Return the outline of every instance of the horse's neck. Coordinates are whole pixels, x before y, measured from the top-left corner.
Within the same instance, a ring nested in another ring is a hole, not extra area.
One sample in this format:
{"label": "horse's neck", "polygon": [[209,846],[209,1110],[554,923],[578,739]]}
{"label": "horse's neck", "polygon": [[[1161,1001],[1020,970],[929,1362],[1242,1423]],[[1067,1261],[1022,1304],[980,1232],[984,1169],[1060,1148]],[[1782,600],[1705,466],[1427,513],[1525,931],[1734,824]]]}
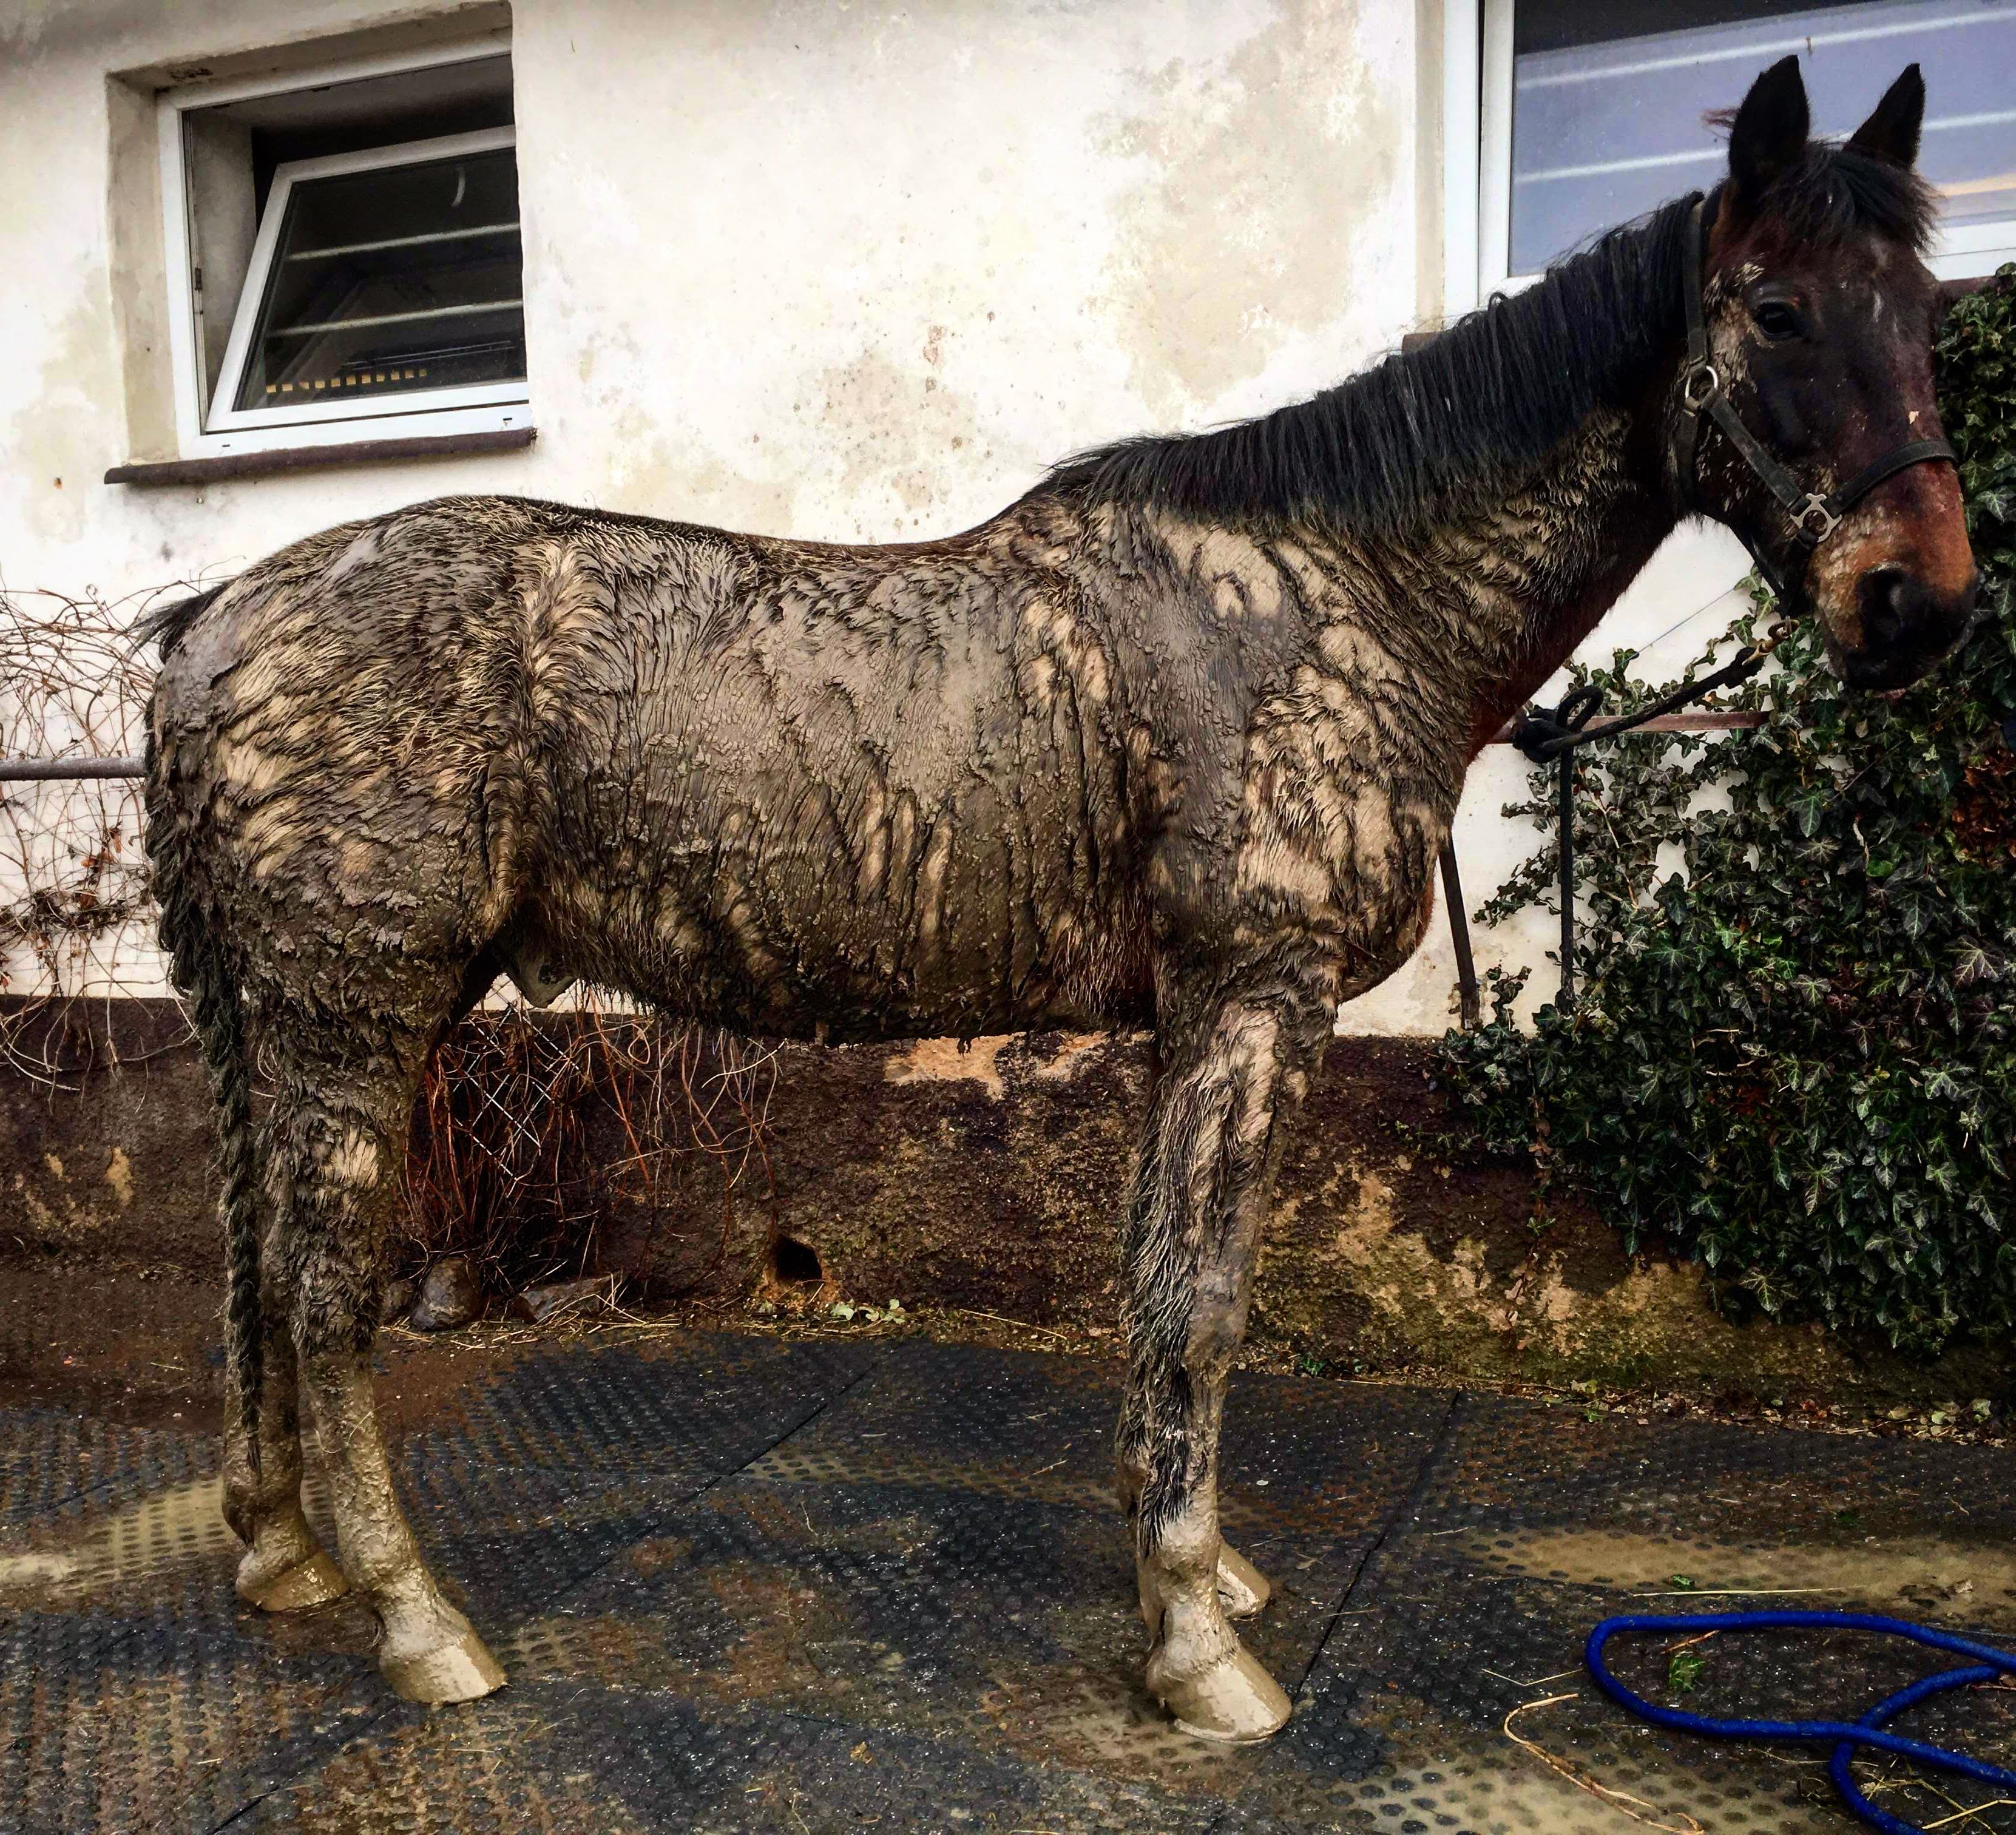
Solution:
{"label": "horse's neck", "polygon": [[1421,544],[1424,564],[1409,570],[1418,584],[1413,609],[1439,661],[1446,706],[1463,711],[1474,751],[1561,665],[1609,610],[1676,524],[1675,511],[1649,469],[1629,417],[1608,411],[1596,416],[1517,487],[1491,493],[1471,511],[1430,533]]}

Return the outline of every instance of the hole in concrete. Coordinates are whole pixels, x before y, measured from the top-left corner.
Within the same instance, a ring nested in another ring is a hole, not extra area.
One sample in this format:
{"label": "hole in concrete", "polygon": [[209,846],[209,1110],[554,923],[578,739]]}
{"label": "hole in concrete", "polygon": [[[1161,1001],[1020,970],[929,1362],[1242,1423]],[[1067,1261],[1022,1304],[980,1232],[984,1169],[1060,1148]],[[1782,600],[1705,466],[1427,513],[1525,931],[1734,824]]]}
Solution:
{"label": "hole in concrete", "polygon": [[776,1279],[783,1283],[815,1286],[823,1283],[826,1277],[823,1265],[816,1251],[806,1243],[789,1235],[779,1235],[772,1244],[772,1270]]}

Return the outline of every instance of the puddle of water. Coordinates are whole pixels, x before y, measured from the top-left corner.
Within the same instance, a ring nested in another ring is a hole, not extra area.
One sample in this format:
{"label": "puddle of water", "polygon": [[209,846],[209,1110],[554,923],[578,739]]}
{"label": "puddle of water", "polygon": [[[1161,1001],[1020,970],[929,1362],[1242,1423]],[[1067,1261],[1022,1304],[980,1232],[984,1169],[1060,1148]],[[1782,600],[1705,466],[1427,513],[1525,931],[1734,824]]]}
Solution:
{"label": "puddle of water", "polygon": [[[1785,1609],[1827,1610],[1859,1600],[1892,1602],[1906,1598],[1964,1617],[2007,1609],[2016,1594],[2016,1549],[1959,1544],[1929,1537],[1888,1540],[1873,1545],[1763,1547],[1728,1545],[1708,1547],[1677,1539],[1598,1530],[1557,1530],[1523,1535],[1509,1549],[1491,1546],[1481,1534],[1463,1543],[1465,1553],[1495,1567],[1532,1575],[1661,1593],[1658,1609],[1681,1614],[1689,1610],[1687,1591],[1672,1589],[1672,1576],[1684,1574],[1697,1589],[1783,1592]],[[1702,1610],[1737,1610],[1741,1600],[1722,1598]]]}
{"label": "puddle of water", "polygon": [[16,1605],[34,1600],[70,1603],[134,1579],[154,1578],[182,1567],[213,1563],[235,1563],[242,1546],[222,1518],[221,1477],[211,1476],[156,1491],[112,1514],[87,1516],[55,1545],[0,1557],[0,1601]]}
{"label": "puddle of water", "polygon": [[1830,1835],[1842,1826],[1831,1808],[1813,1808],[1785,1800],[1781,1779],[1769,1771],[1747,1776],[1721,1765],[1710,1779],[1692,1768],[1689,1748],[1676,1754],[1635,1748],[1636,1730],[1616,1723],[1610,1705],[1589,1689],[1571,1700],[1520,1718],[1517,1730],[1592,1782],[1639,1799],[1636,1815],[1575,1785],[1499,1732],[1455,1724],[1409,1700],[1405,1729],[1388,1727],[1376,1712],[1366,1724],[1390,1738],[1385,1764],[1354,1808],[1391,1815],[1384,1806],[1397,1802],[1492,1835],[1627,1835],[1662,1823],[1683,1830],[1689,1814],[1712,1835]]}
{"label": "puddle of water", "polygon": [[1179,1794],[1197,1794],[1216,1799],[1233,1791],[1256,1765],[1260,1747],[1241,1748],[1201,1740],[1179,1731],[1158,1705],[1147,1698],[1131,1671],[1068,1662],[1051,1668],[1003,1665],[977,1704],[1008,1749],[1040,1764],[1061,1764],[1132,1782],[1150,1783]]}
{"label": "puddle of water", "polygon": [[18,1585],[66,1578],[77,1565],[75,1556],[59,1553],[36,1552],[0,1558],[0,1591]]}

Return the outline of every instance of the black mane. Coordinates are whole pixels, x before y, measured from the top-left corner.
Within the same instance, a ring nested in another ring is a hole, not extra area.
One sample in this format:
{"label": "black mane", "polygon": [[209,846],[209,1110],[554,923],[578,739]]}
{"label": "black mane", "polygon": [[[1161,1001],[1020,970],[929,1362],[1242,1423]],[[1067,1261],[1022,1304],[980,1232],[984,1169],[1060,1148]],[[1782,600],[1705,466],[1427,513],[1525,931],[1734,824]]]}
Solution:
{"label": "black mane", "polygon": [[[1097,498],[1149,505],[1201,520],[1280,524],[1310,516],[1366,534],[1397,534],[1445,515],[1481,490],[1523,476],[1602,405],[1620,405],[1642,380],[1646,366],[1681,334],[1683,244],[1692,196],[1607,232],[1519,293],[1496,297],[1412,353],[1398,354],[1304,402],[1201,435],[1139,436],[1075,457],[1057,467],[1046,484]],[[1934,203],[1924,184],[1902,167],[1818,142],[1762,200],[1764,211],[1799,243],[1836,243],[1871,230],[1921,250],[1930,232]]]}

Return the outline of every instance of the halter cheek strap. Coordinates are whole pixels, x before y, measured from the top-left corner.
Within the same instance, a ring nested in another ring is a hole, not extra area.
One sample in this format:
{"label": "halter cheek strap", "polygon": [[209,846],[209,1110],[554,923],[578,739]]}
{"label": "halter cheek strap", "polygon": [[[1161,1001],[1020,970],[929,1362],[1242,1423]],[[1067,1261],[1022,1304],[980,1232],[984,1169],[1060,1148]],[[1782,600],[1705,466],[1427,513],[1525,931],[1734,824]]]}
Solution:
{"label": "halter cheek strap", "polygon": [[[1863,469],[1844,485],[1826,495],[1809,490],[1769,453],[1746,426],[1726,395],[1712,362],[1705,322],[1704,279],[1708,224],[1704,198],[1694,204],[1682,253],[1687,341],[1680,379],[1681,405],[1675,453],[1677,479],[1686,507],[1697,509],[1698,446],[1703,416],[1710,418],[1786,513],[1802,555],[1809,555],[1831,534],[1853,506],[1888,477],[1914,465],[1935,460],[1957,461],[1954,450],[1944,438],[1924,439],[1901,445]],[[1774,565],[1748,533],[1737,530],[1762,576],[1780,599],[1786,595],[1785,585]]]}

